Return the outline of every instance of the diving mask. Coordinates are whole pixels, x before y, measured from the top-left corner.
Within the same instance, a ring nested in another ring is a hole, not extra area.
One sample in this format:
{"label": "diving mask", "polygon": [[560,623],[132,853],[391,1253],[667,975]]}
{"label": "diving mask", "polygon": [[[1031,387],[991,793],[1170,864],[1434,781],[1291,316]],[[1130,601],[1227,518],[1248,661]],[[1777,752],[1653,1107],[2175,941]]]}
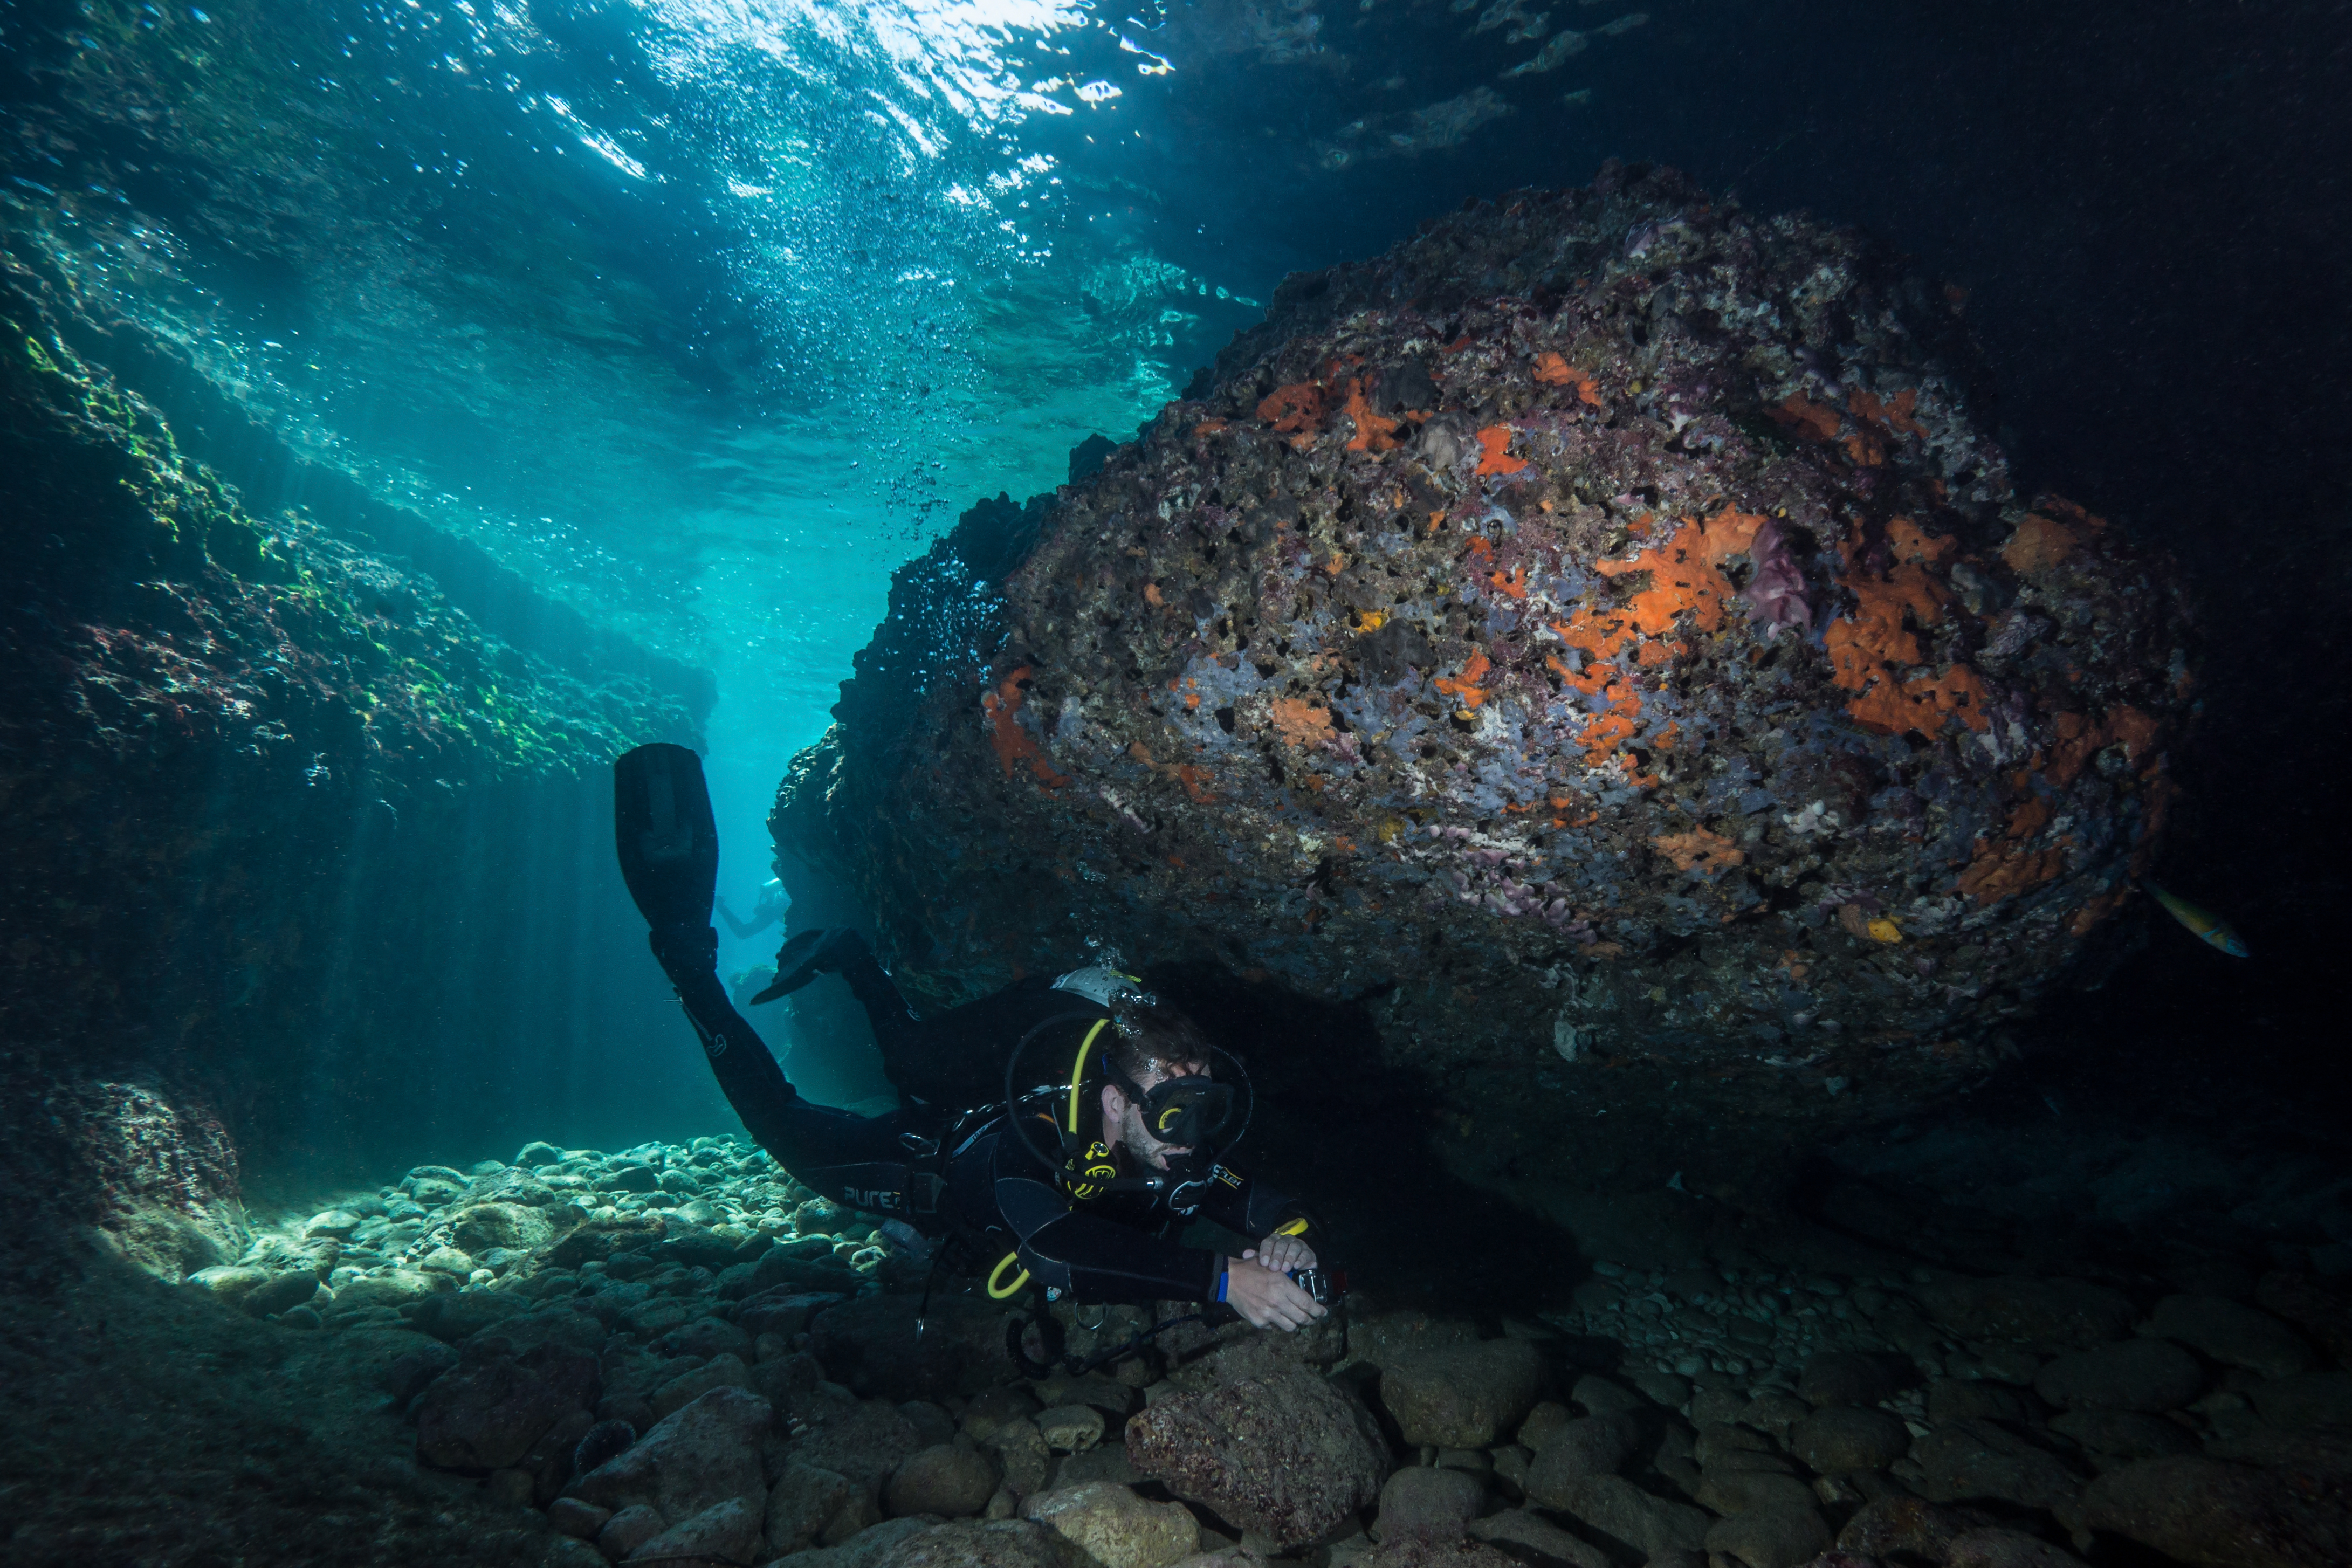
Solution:
{"label": "diving mask", "polygon": [[[1041,1163],[1056,1170],[1063,1189],[1084,1200],[1112,1192],[1147,1192],[1161,1195],[1176,1212],[1190,1212],[1223,1152],[1238,1142],[1248,1128],[1254,1100],[1242,1058],[1220,1047],[1210,1047],[1217,1077],[1200,1072],[1164,1079],[1147,1091],[1095,1050],[1111,1019],[1096,1013],[1067,1013],[1045,1019],[1024,1034],[1007,1058],[1005,1075],[1006,1123]],[[1189,1151],[1167,1155],[1164,1168],[1147,1174],[1118,1175],[1109,1148],[1082,1128],[1087,1110],[1087,1086],[1108,1079],[1139,1107],[1147,1131],[1160,1142]],[[1066,1079],[1021,1089],[1032,1045],[1048,1031],[1067,1025],[1087,1025]],[[1055,1152],[1040,1136],[1041,1128],[1060,1146]]]}
{"label": "diving mask", "polygon": [[1129,1098],[1139,1105],[1145,1130],[1159,1142],[1203,1152],[1213,1145],[1231,1120],[1234,1100],[1233,1087],[1199,1073],[1168,1078],[1145,1090],[1114,1068],[1108,1075]]}

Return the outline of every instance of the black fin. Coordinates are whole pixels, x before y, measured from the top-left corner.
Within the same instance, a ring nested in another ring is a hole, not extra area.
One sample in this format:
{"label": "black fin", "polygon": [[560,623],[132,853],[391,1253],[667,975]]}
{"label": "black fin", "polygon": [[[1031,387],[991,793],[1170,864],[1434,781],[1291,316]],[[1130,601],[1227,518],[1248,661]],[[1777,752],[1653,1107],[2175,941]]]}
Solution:
{"label": "black fin", "polygon": [[754,1005],[772,1002],[803,988],[819,972],[811,961],[833,932],[827,928],[811,928],[789,936],[780,947],[776,960],[776,975],[772,984],[751,999]]}
{"label": "black fin", "polygon": [[614,762],[616,847],[623,874],[632,897],[658,941],[669,933],[708,930],[713,905],[719,849],[715,823],[698,756],[676,744],[656,743],[636,747]]}
{"label": "black fin", "polygon": [[770,985],[752,998],[754,1005],[767,1003],[800,990],[819,974],[840,973],[850,959],[867,951],[863,938],[852,928],[812,928],[788,938],[777,954],[777,976]]}

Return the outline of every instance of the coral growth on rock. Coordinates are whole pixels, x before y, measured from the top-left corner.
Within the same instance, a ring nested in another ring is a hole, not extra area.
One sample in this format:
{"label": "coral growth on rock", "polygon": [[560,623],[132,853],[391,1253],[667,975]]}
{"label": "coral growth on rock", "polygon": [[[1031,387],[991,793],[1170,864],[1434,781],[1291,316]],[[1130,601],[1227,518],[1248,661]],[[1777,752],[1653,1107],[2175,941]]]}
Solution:
{"label": "coral growth on rock", "polygon": [[[1976,358],[1949,305],[1855,234],[1715,202],[1672,173],[1607,166],[1590,190],[1524,193],[1444,217],[1381,258],[1289,279],[1260,325],[1091,477],[1023,514],[1029,549],[981,512],[905,580],[825,742],[797,761],[772,820],[786,872],[870,907],[905,983],[946,996],[1064,963],[1088,939],[1150,959],[1210,960],[1322,1000],[1375,999],[1388,1051],[1403,1061],[1665,1058],[1724,1085],[1788,1077],[1913,1095],[1982,1069],[1990,1027],[2115,943],[2106,918],[2154,846],[2192,691],[2185,620],[2166,566],[2073,501],[2017,494],[1983,410]],[[950,582],[940,564],[985,533],[1013,563]],[[938,631],[922,679],[879,688],[874,671],[907,668],[917,626]]]}

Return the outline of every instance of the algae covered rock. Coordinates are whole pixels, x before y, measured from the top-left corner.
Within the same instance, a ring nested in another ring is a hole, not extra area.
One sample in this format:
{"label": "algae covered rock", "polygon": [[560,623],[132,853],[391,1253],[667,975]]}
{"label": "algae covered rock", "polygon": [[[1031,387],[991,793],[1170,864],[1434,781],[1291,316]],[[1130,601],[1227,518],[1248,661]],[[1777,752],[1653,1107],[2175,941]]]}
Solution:
{"label": "algae covered rock", "polygon": [[980,1514],[1001,1482],[1001,1466],[969,1438],[961,1441],[938,1443],[918,1450],[898,1465],[887,1481],[884,1494],[893,1515],[928,1514],[953,1518]]}
{"label": "algae covered rock", "polygon": [[1397,1470],[1383,1486],[1380,1496],[1376,1528],[1382,1542],[1417,1538],[1451,1542],[1461,1538],[1484,1501],[1486,1489],[1478,1478],[1465,1471],[1416,1465]]}
{"label": "algae covered rock", "polygon": [[856,1496],[859,1489],[839,1473],[795,1461],[789,1461],[769,1492],[765,1512],[765,1537],[771,1551],[780,1555],[800,1550],[816,1541]]}
{"label": "algae covered rock", "polygon": [[1407,1444],[1450,1447],[1486,1447],[1517,1426],[1534,1405],[1549,1379],[1549,1369],[1536,1347],[1522,1340],[1506,1338],[1468,1343],[1410,1347],[1391,1353],[1381,1366],[1381,1400]]}
{"label": "algae covered rock", "polygon": [[1027,1519],[1045,1524],[1079,1547],[1105,1568],[1162,1568],[1195,1552],[1201,1531],[1192,1515],[1179,1503],[1147,1501],[1127,1487],[1106,1481],[1093,1481],[1041,1493],[1028,1500],[1023,1511]]}
{"label": "algae covered rock", "polygon": [[1391,1468],[1388,1447],[1370,1412],[1343,1387],[1307,1372],[1288,1371],[1240,1379],[1203,1392],[1173,1394],[1131,1418],[1127,1428],[1127,1455],[1139,1471],[1163,1483],[1175,1495],[1200,1502],[1234,1524],[1260,1531],[1282,1546],[1315,1542],[1356,1510],[1375,1500]]}
{"label": "algae covered rock", "polygon": [[883,1542],[877,1553],[861,1552],[864,1537],[856,1538],[819,1568],[1095,1568],[1097,1562],[1083,1547],[1046,1526],[1024,1519],[982,1521],[958,1521],[924,1528],[917,1521],[892,1521],[867,1533],[878,1536],[905,1523],[918,1526]]}
{"label": "algae covered rock", "polygon": [[556,1221],[541,1209],[509,1201],[478,1204],[457,1214],[452,1227],[452,1244],[468,1253],[479,1254],[499,1247],[518,1251],[535,1251],[551,1245],[560,1234]]}
{"label": "algae covered rock", "polygon": [[901,983],[950,997],[1059,964],[1100,933],[1153,959],[1210,959],[1326,1002],[1377,995],[1382,1041],[1401,1059],[1644,1055],[1707,1066],[1712,1092],[1737,1099],[1792,1071],[1916,1093],[1982,1070],[1988,1028],[2109,942],[2113,919],[2160,829],[2190,693],[2185,629],[2168,573],[2080,505],[2018,494],[1987,428],[1976,359],[1951,306],[1853,234],[1711,202],[1675,174],[1607,169],[1592,187],[1475,205],[1375,260],[1290,278],[1258,326],[1094,475],[1025,510],[992,502],[905,573],[825,742],[797,759],[772,818],[788,882],[871,910]]}

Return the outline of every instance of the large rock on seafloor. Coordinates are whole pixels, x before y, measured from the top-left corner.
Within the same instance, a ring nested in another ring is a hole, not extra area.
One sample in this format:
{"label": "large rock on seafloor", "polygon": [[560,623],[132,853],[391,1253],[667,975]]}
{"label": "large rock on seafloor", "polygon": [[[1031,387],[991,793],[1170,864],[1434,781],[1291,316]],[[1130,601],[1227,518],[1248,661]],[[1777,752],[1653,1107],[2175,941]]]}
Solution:
{"label": "large rock on seafloor", "polygon": [[551,1347],[520,1358],[495,1355],[444,1373],[425,1388],[417,1409],[416,1455],[425,1465],[478,1473],[515,1466],[567,1412],[586,1412],[595,1405],[601,1383],[595,1360]]}
{"label": "large rock on seafloor", "polygon": [[1377,1026],[1396,1058],[1652,1054],[1755,1083],[1798,1067],[1902,1095],[1979,1074],[1989,1029],[2081,960],[2107,953],[2173,794],[2167,763],[2194,700],[2177,592],[2168,570],[2081,506],[2014,489],[1958,309],[1861,237],[1793,216],[1762,221],[1664,171],[1606,166],[1592,186],[1474,204],[1375,259],[1286,279],[1267,315],[1097,472],[1025,509],[986,502],[894,583],[890,610],[821,744],[797,758],[772,819],[787,882],[823,907],[868,910],[900,983],[944,1001],[1066,964],[1098,932],[1150,959],[1211,958],[1324,1001],[1381,994]]}
{"label": "large rock on seafloor", "polygon": [[1567,1514],[1588,1527],[1629,1545],[1653,1560],[1675,1551],[1698,1551],[1706,1542],[1710,1516],[1702,1509],[1654,1495],[1620,1476],[1590,1475],[1565,1479],[1559,1491],[1540,1500],[1555,1511]]}
{"label": "large rock on seafloor", "polygon": [[1105,1481],[1092,1481],[1040,1493],[1025,1500],[1024,1517],[1045,1524],[1080,1547],[1103,1568],[1161,1568],[1192,1553],[1199,1545],[1200,1525],[1181,1503],[1148,1501],[1125,1486]]}
{"label": "large rock on seafloor", "polygon": [[2029,1509],[2051,1509],[2071,1500],[2080,1491],[2080,1479],[2059,1457],[1991,1421],[1970,1418],[1937,1428],[1914,1445],[1912,1455],[1921,1471],[1914,1489],[1924,1498],[1936,1502],[2000,1501]]}
{"label": "large rock on seafloor", "polygon": [[1446,1542],[1418,1536],[1383,1544],[1355,1559],[1358,1568],[1515,1568],[1519,1560],[1481,1542],[1459,1541]]}
{"label": "large rock on seafloor", "polygon": [[2309,1493],[2268,1472],[2194,1456],[2145,1460],[2110,1471],[2091,1483],[2083,1499],[2083,1515],[2091,1526],[2152,1547],[2172,1560],[2203,1568],[2335,1568],[2352,1560],[2352,1512],[2340,1488]]}
{"label": "large rock on seafloor", "polygon": [[1382,1542],[1418,1537],[1448,1542],[1461,1539],[1485,1500],[1486,1486],[1479,1477],[1463,1470],[1428,1466],[1412,1466],[1396,1470],[1383,1486],[1379,1500],[1375,1529]]}
{"label": "large rock on seafloor", "polygon": [[1379,1396],[1406,1444],[1464,1448],[1489,1447],[1517,1426],[1542,1394],[1550,1372],[1539,1350],[1523,1339],[1503,1338],[1486,1342],[1409,1347],[1391,1353],[1382,1363]]}
{"label": "large rock on seafloor", "polygon": [[[812,1568],[1097,1568],[1097,1563],[1082,1547],[1048,1527],[1025,1520],[958,1521],[909,1531],[876,1556],[859,1557],[857,1539],[839,1550],[839,1563],[813,1563]],[[895,1521],[868,1533],[877,1534],[902,1522]]]}
{"label": "large rock on seafloor", "polygon": [[650,1507],[669,1525],[678,1525],[725,1501],[740,1499],[755,1519],[764,1509],[767,1490],[759,1441],[772,1425],[773,1412],[768,1402],[740,1388],[719,1386],[662,1420],[624,1453],[572,1481],[565,1494],[617,1512],[636,1504]]}
{"label": "large rock on seafloor", "polygon": [[1175,1495],[1202,1503],[1234,1524],[1259,1531],[1283,1547],[1314,1542],[1377,1497],[1391,1466],[1386,1442],[1370,1411],[1346,1389],[1309,1372],[1290,1371],[1242,1379],[1202,1392],[1173,1394],[1129,1420],[1126,1437],[1129,1458],[1139,1471],[1165,1484]]}
{"label": "large rock on seafloor", "polygon": [[1001,1467],[991,1456],[968,1440],[932,1445],[915,1452],[899,1464],[887,1482],[885,1495],[892,1515],[929,1514],[948,1519],[979,1514],[984,1509],[1001,1480]]}
{"label": "large rock on seafloor", "polygon": [[761,1519],[758,1509],[739,1497],[727,1499],[646,1541],[630,1553],[632,1559],[651,1562],[681,1562],[748,1563],[755,1560],[761,1539]]}
{"label": "large rock on seafloor", "polygon": [[1709,1527],[1706,1539],[1706,1549],[1715,1560],[1740,1564],[1747,1568],[1796,1568],[1811,1563],[1832,1544],[1832,1534],[1816,1510],[1810,1508],[1790,1508],[1738,1514],[1719,1520]]}

